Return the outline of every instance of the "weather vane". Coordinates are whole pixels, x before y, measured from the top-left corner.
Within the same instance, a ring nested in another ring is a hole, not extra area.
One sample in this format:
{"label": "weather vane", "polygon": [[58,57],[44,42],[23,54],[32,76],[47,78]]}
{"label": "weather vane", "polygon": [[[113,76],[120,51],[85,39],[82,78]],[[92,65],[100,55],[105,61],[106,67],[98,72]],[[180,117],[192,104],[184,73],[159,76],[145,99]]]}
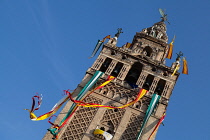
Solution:
{"label": "weather vane", "polygon": [[165,10],[163,10],[160,8],[159,7],[159,11],[162,17],[161,18],[162,20],[160,21],[164,22],[167,21],[170,25],[170,23],[167,18],[167,14],[165,14]]}

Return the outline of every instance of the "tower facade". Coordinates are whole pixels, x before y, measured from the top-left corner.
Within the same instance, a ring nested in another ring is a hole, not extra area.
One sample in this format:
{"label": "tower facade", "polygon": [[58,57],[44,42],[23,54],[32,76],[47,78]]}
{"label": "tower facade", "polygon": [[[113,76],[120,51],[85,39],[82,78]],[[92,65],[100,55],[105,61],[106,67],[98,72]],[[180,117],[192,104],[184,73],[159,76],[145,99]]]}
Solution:
{"label": "tower facade", "polygon": [[[131,44],[127,43],[121,47],[116,46],[120,33],[120,29],[114,38],[110,38],[108,42],[104,44],[100,53],[93,65],[87,70],[83,79],[76,89],[73,95],[74,99],[81,100],[86,103],[94,103],[117,108],[112,109],[103,107],[89,107],[79,106],[59,133],[59,139],[64,140],[110,140],[148,140],[149,137],[153,140],[155,139],[156,131],[152,137],[150,137],[159,121],[166,111],[171,94],[179,75],[179,73],[172,74],[175,68],[175,63],[170,67],[166,67],[165,62],[166,56],[168,52],[168,38],[166,32],[166,26],[163,20],[154,24],[152,27],[146,28],[141,31],[136,33]],[[55,124],[59,124],[74,104],[73,102],[69,101],[56,119]],[[112,81],[101,88],[96,88],[107,80],[110,75],[115,77]],[[142,88],[147,92],[140,99],[136,99]],[[47,140],[52,138],[49,131],[43,139],[43,140]],[[118,107],[130,104],[129,106],[118,108],[117,107]],[[83,97],[78,97],[84,93]]]}

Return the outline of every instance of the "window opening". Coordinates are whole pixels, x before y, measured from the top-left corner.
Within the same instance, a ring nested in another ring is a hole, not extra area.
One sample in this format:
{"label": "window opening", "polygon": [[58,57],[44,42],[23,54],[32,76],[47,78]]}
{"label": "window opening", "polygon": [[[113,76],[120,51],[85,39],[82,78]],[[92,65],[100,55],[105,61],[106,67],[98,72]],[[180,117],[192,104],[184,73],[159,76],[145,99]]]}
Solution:
{"label": "window opening", "polygon": [[99,70],[103,72],[105,72],[110,64],[112,60],[113,59],[108,58],[107,57]]}

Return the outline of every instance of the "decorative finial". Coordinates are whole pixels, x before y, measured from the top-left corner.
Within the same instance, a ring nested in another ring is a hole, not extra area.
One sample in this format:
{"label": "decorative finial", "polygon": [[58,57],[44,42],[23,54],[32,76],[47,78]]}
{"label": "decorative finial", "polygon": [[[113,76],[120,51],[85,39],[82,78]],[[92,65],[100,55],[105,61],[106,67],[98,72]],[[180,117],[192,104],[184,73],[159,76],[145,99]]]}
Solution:
{"label": "decorative finial", "polygon": [[181,56],[183,56],[183,53],[181,51],[178,53],[176,53],[177,55],[176,61],[180,61]]}
{"label": "decorative finial", "polygon": [[118,38],[120,34],[120,33],[124,33],[122,32],[122,28],[118,28],[117,30],[119,31],[115,34],[115,38],[116,36]]}
{"label": "decorative finial", "polygon": [[162,20],[160,21],[165,22],[166,21],[170,24],[167,18],[167,14],[165,14],[165,10],[164,12],[160,7],[159,10],[159,11],[162,17],[161,18]]}

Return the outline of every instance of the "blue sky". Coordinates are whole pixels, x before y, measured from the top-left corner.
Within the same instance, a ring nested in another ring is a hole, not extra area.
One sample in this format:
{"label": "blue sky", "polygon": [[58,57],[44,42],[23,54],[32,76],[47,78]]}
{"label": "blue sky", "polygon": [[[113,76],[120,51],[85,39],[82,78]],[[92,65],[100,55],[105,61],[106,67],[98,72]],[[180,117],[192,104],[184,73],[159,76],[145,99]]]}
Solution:
{"label": "blue sky", "polygon": [[[0,72],[1,76],[0,81],[0,103],[1,107],[0,114],[0,131],[2,140],[39,140],[43,137],[50,125],[45,121],[34,122],[30,120],[28,112],[22,109],[31,108],[31,97],[38,92],[43,94],[43,103],[40,109],[36,114],[40,115],[50,110],[53,106],[62,96],[62,91],[66,89],[75,89],[83,77],[86,71],[92,64],[96,58],[88,59],[92,52],[98,39],[102,39],[106,35],[114,36],[117,28],[123,28],[123,33],[119,39],[118,46],[120,47],[127,42],[131,42],[134,35],[143,29],[151,26],[156,22],[160,21],[160,16],[157,8],[166,9],[170,25],[167,25],[167,31],[170,42],[176,33],[176,39],[174,45],[174,53],[182,51],[187,58],[189,67],[189,76],[181,75],[175,87],[167,110],[167,114],[164,122],[165,126],[161,126],[157,135],[157,140],[210,140],[210,131],[210,111],[208,103],[210,98],[209,89],[209,71],[210,65],[209,61],[210,45],[210,1],[206,0],[184,0],[169,1],[165,0],[105,0],[59,0],[0,0],[0,49],[1,47],[0,63],[1,67]],[[167,65],[169,66],[175,61],[175,57],[171,60],[167,60]]]}

